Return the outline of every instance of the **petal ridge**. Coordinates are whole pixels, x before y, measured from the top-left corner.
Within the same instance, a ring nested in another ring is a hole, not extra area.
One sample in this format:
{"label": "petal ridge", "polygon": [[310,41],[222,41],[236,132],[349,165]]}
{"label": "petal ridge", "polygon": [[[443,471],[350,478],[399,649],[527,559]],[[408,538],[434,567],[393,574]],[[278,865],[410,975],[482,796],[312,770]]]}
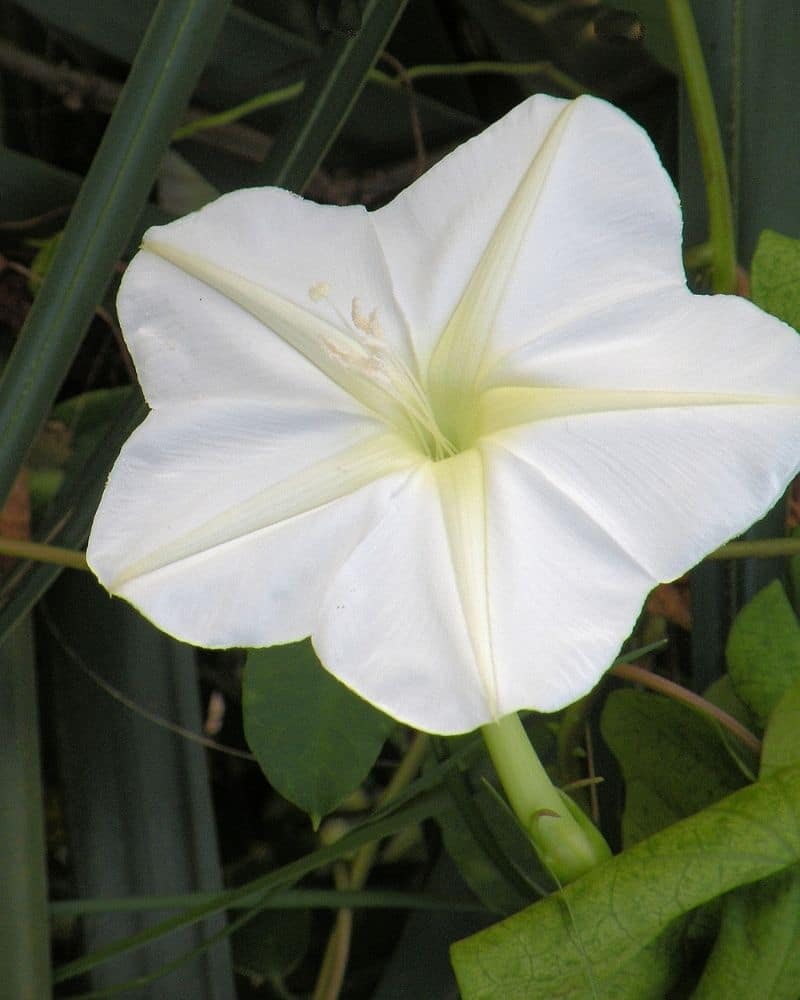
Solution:
{"label": "petal ridge", "polygon": [[[116,575],[106,584],[111,591],[119,591],[130,582],[195,556],[216,549],[325,506],[373,481],[418,463],[419,459],[399,437],[388,434],[380,434],[360,442],[324,459],[224,510],[192,529],[142,556],[127,566],[119,568]],[[89,550],[87,556],[91,566],[94,554]]]}

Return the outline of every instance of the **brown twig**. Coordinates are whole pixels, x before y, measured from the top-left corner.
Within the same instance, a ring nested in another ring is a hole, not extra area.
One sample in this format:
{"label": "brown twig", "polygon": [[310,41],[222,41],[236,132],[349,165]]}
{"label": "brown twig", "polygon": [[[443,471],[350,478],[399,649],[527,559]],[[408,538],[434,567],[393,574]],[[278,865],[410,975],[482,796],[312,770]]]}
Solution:
{"label": "brown twig", "polygon": [[598,782],[596,773],[592,733],[590,725],[586,722],[584,728],[584,743],[586,754],[586,758],[588,778],[588,790],[590,801],[591,816],[594,823],[599,826],[600,816],[599,803],[597,791],[597,786]]}
{"label": "brown twig", "polygon": [[714,719],[721,725],[757,754],[761,752],[762,745],[759,739],[731,715],[701,696],[680,685],[636,664],[615,664],[610,672],[616,676],[642,685],[685,704]]}
{"label": "brown twig", "polygon": [[[352,911],[343,909],[338,911],[336,921],[329,937],[313,995],[313,1000],[337,1000],[343,985],[349,957],[352,928]],[[418,771],[428,751],[429,737],[422,733],[417,733],[389,783],[378,798],[376,808],[382,806],[407,785]],[[375,841],[364,845],[357,851],[349,870],[334,869],[334,876],[338,889],[340,881],[348,889],[359,890],[365,885],[379,848],[379,843]]]}
{"label": "brown twig", "polygon": [[383,51],[379,59],[391,66],[396,73],[401,85],[407,96],[410,122],[416,157],[418,173],[420,175],[426,171],[428,161],[416,99],[413,82],[405,66],[397,58],[387,51]]}
{"label": "brown twig", "polygon": [[[121,84],[100,75],[73,69],[65,65],[55,65],[0,38],[0,67],[38,85],[61,98],[66,107],[76,111],[86,102],[102,113],[111,114],[122,88]],[[334,204],[363,204],[369,207],[383,203],[386,199],[412,182],[419,175],[419,162],[416,157],[399,161],[385,169],[371,169],[357,175],[347,172],[338,173],[335,177],[323,170],[318,170],[307,187],[305,194],[314,200]],[[259,130],[236,122],[197,132],[192,139],[253,163],[261,163],[272,146],[273,137]],[[194,106],[187,111],[186,122],[192,122],[208,117],[208,111]],[[443,157],[453,146],[447,146],[427,156],[427,166]],[[7,228],[18,224],[6,223]]]}

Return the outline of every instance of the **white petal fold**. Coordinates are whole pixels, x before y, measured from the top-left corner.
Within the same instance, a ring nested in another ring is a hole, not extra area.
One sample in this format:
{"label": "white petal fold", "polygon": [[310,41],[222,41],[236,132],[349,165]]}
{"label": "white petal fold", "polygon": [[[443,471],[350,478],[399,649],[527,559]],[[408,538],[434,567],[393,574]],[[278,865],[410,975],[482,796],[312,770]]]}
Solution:
{"label": "white petal fold", "polygon": [[374,524],[418,458],[397,436],[383,432],[379,423],[300,407],[279,409],[247,401],[233,407],[225,402],[208,402],[202,407],[180,406],[150,416],[126,444],[112,473],[97,514],[87,554],[90,565],[107,588],[127,598],[162,628],[187,641],[206,646],[270,645],[308,636],[326,582]]}
{"label": "white petal fold", "polygon": [[499,715],[529,707],[549,712],[562,708],[588,692],[611,663],[633,625],[645,597],[656,581],[650,573],[601,527],[533,465],[497,438],[483,448],[486,471],[488,520],[487,529],[488,579],[494,654],[497,667]]}
{"label": "white petal fold", "polygon": [[[514,214],[526,218],[526,228],[517,248],[507,248],[503,300],[494,317],[488,363],[531,340],[555,323],[647,289],[684,283],[680,238],[682,226],[677,195],[646,133],[628,117],[608,103],[584,96],[573,103],[541,95],[524,103],[441,161],[386,207],[373,214],[373,220],[421,361],[427,361],[486,252],[504,254],[492,237],[506,218],[507,229],[516,229],[507,211],[515,199]],[[551,130],[564,110],[571,109],[555,151],[546,143]],[[549,161],[543,172],[536,161],[541,151]]]}
{"label": "white petal fold", "polygon": [[361,404],[250,313],[221,292],[153,253],[141,252],[129,263],[117,302],[118,313],[145,397],[153,408],[214,399],[270,401],[275,405],[305,400],[311,408],[328,408],[349,413],[366,413]]}
{"label": "white petal fold", "polygon": [[576,388],[587,390],[680,392],[799,399],[800,389],[796,368],[800,346],[797,332],[738,296],[695,296],[683,288],[668,288],[636,296],[579,316],[542,331],[523,346],[504,357],[484,376],[483,387],[518,385]]}
{"label": "white petal fold", "polygon": [[[146,254],[148,244],[203,263],[206,275],[213,276],[215,270],[230,283],[231,278],[276,297],[316,322],[352,332],[353,299],[366,315],[376,309],[382,330],[393,350],[413,365],[412,353],[404,318],[394,299],[393,285],[368,212],[361,206],[340,207],[316,204],[277,188],[253,188],[230,193],[190,215],[166,226],[152,228],[145,233],[143,245]],[[123,285],[124,301],[134,299],[139,292],[129,295]]]}
{"label": "white petal fold", "polygon": [[[470,552],[480,564],[476,539],[466,539],[468,552],[454,556],[453,544],[459,529],[453,527],[449,499],[444,500],[433,463],[422,464],[395,498],[378,525],[369,533],[331,581],[311,637],[322,663],[344,683],[395,718],[421,729],[439,733],[466,732],[489,720],[493,714],[483,671],[481,642],[488,623],[469,616],[482,613],[477,588],[484,588],[485,577],[472,576],[480,571],[480,565],[469,564]],[[482,506],[480,498],[464,497],[464,508]],[[466,527],[471,511],[463,512]],[[472,468],[463,477],[471,479]]]}
{"label": "white petal fold", "polygon": [[[767,404],[703,406],[582,414],[544,421],[498,433],[493,440],[545,478],[564,498],[564,518],[585,519],[604,532],[655,581],[670,581],[695,565],[703,556],[752,524],[779,496],[797,470],[800,457],[800,405]],[[581,549],[588,575],[593,574],[590,549]],[[600,572],[594,582],[603,585]]]}

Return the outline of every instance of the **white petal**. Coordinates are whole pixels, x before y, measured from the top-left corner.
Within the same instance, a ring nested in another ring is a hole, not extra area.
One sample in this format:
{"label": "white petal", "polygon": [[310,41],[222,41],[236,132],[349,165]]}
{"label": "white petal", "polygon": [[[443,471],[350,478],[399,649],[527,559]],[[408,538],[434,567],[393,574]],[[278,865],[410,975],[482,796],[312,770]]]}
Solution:
{"label": "white petal", "polygon": [[378,518],[406,473],[419,459],[397,437],[382,432],[380,423],[300,406],[273,408],[266,403],[214,401],[180,406],[150,416],[125,445],[112,473],[92,529],[87,558],[104,585],[127,599],[163,629],[187,641],[209,646],[266,645],[307,636],[327,580]]}
{"label": "white petal", "polygon": [[626,298],[637,290],[684,282],[680,246],[681,222],[677,195],[646,134],[632,120],[607,103],[586,97],[577,99],[545,179],[533,162],[567,102],[537,94],[448,156],[373,217],[392,277],[422,363],[428,358],[519,188],[514,214],[532,209],[521,244],[506,255],[516,263],[505,273],[506,293],[493,324],[491,357],[501,355],[530,339],[532,332],[613,299]]}
{"label": "white petal", "polygon": [[654,584],[653,578],[610,536],[531,465],[503,448],[499,440],[484,446],[488,502],[488,577],[493,645],[497,674],[498,708],[501,715],[525,708],[551,712],[564,707],[591,689],[614,658],[633,625],[645,596]]}
{"label": "white petal", "polygon": [[364,413],[363,406],[262,323],[223,294],[152,253],[138,253],[126,270],[117,302],[118,313],[143,391],[152,408],[215,398],[269,400],[275,405],[305,399],[313,406]]}
{"label": "white petal", "polygon": [[[797,405],[755,404],[632,410],[585,414],[543,421],[497,434],[494,440],[545,478],[564,498],[566,509],[583,511],[583,516],[612,538],[656,582],[674,579],[714,548],[746,528],[777,500],[800,465],[800,410]],[[586,554],[586,566],[591,566],[591,554]]]}
{"label": "white petal", "polygon": [[606,390],[635,390],[797,397],[800,393],[800,338],[795,331],[738,296],[696,296],[683,289],[667,289],[619,302],[545,332],[541,332],[527,344],[505,357],[485,378],[485,385],[527,385]]}
{"label": "white petal", "polygon": [[411,356],[402,315],[395,306],[391,282],[369,215],[362,206],[321,206],[277,188],[253,188],[227,194],[197,212],[164,227],[151,228],[145,235],[144,244],[172,248],[173,252],[203,261],[208,274],[216,270],[283,300],[288,305],[323,323],[352,333],[352,302],[355,298],[366,315],[377,309],[379,323],[390,344],[409,362]]}
{"label": "white petal", "polygon": [[493,717],[467,620],[463,589],[453,559],[451,532],[445,518],[435,464],[425,462],[395,498],[380,523],[367,536],[331,582],[311,638],[325,666],[360,695],[398,719],[423,730],[441,733],[468,732]]}

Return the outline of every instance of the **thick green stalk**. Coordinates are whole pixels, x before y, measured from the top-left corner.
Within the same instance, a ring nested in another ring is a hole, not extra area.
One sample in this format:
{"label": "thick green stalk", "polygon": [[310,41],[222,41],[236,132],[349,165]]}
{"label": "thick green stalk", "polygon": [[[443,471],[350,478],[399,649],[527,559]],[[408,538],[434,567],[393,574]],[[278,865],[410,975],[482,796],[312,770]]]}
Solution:
{"label": "thick green stalk", "polygon": [[666,0],[681,65],[702,163],[708,209],[712,285],[714,292],[733,293],[736,285],[736,258],[735,233],[728,173],[714,101],[690,0]]}
{"label": "thick green stalk", "polygon": [[512,714],[482,728],[482,733],[494,765],[512,808],[531,840],[544,865],[562,886],[573,881],[610,857],[611,852],[601,834],[576,806],[552,784],[532,746],[518,716]]}

